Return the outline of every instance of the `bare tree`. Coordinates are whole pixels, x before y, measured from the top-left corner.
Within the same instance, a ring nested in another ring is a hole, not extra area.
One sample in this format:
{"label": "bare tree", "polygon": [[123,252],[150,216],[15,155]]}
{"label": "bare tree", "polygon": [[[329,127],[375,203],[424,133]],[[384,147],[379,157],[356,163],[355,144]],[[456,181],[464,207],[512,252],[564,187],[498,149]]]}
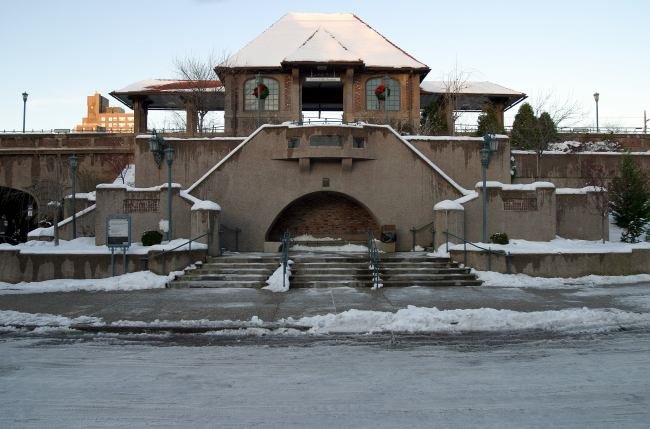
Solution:
{"label": "bare tree", "polygon": [[196,114],[196,118],[185,118],[188,123],[196,123],[196,130],[199,134],[203,134],[205,116],[209,111],[212,101],[210,95],[214,93],[216,89],[215,84],[218,78],[213,68],[218,64],[222,64],[228,59],[224,53],[221,58],[217,58],[214,54],[210,54],[207,58],[198,58],[189,56],[182,58],[176,58],[174,61],[176,72],[179,78],[188,81],[187,93],[185,96],[185,101],[190,107],[187,112],[187,115]]}
{"label": "bare tree", "polygon": [[607,171],[601,166],[595,166],[589,171],[586,183],[587,187],[591,188],[590,201],[591,204],[598,213],[601,219],[601,239],[604,244],[605,241],[605,229],[608,225],[608,221],[610,202],[610,196],[608,191],[609,181]]}
{"label": "bare tree", "polygon": [[445,75],[443,77],[442,81],[444,89],[443,103],[449,131],[451,135],[455,135],[455,124],[460,114],[458,110],[458,102],[461,94],[467,87],[468,83],[469,73],[459,69],[458,63],[456,63],[453,68]]}
{"label": "bare tree", "polygon": [[66,191],[70,188],[60,180],[41,180],[32,185],[30,190],[39,203],[38,208],[38,216],[41,222],[51,222],[53,226],[54,240],[55,247],[59,245],[59,219],[62,208],[62,204]]}
{"label": "bare tree", "polygon": [[556,126],[572,126],[584,119],[585,113],[578,101],[570,97],[562,98],[557,96],[553,91],[547,90],[531,97],[530,104],[533,106],[534,112],[538,117],[543,112],[548,112]]}
{"label": "bare tree", "polygon": [[108,166],[108,171],[112,174],[114,178],[120,178],[123,184],[126,184],[126,178],[127,168],[129,165],[130,157],[127,155],[116,155],[106,159],[105,163],[106,162]]}

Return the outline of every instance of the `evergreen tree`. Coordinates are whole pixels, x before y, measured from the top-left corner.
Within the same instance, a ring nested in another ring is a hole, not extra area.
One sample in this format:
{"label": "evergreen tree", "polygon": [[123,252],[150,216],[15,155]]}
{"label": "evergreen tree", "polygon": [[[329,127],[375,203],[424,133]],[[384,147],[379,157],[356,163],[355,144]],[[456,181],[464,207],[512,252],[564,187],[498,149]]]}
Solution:
{"label": "evergreen tree", "polygon": [[478,125],[477,136],[483,136],[487,134],[501,134],[506,133],[504,129],[499,123],[496,112],[494,108],[491,104],[487,104],[484,108],[482,112],[478,118]]}
{"label": "evergreen tree", "polygon": [[528,103],[524,103],[520,108],[514,119],[511,135],[511,146],[526,149],[534,149],[538,148],[539,134],[538,120],[535,116],[532,106]]}
{"label": "evergreen tree", "polygon": [[442,135],[449,134],[444,106],[443,107],[439,101],[433,101],[423,109],[421,120],[421,124],[422,134],[427,135]]}
{"label": "evergreen tree", "polygon": [[650,193],[645,176],[635,163],[631,155],[628,153],[623,158],[620,169],[620,175],[613,179],[610,189],[611,199],[610,206],[616,226],[626,229],[622,235],[622,241],[627,242],[638,242],[638,238],[643,232],[644,225],[650,220]]}
{"label": "evergreen tree", "polygon": [[538,125],[540,130],[541,140],[545,148],[549,143],[558,141],[559,136],[556,125],[548,112],[542,112],[538,119]]}

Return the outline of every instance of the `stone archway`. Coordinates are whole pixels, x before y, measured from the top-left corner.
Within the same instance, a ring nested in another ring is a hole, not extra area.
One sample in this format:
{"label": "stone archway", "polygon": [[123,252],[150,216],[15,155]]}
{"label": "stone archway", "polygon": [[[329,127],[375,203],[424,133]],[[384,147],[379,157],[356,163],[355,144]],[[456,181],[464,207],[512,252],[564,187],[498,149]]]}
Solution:
{"label": "stone archway", "polygon": [[37,222],[38,205],[36,199],[28,193],[17,189],[4,187],[0,186],[0,243],[7,242],[7,243],[24,242],[27,240],[27,233],[37,226]]}
{"label": "stone archway", "polygon": [[271,225],[266,234],[266,241],[280,241],[285,230],[289,230],[292,236],[298,236],[306,234],[319,238],[328,237],[349,240],[365,240],[367,231],[372,231],[377,237],[379,233],[379,225],[372,213],[364,206],[356,200],[344,194],[335,192],[323,191],[305,195],[295,200],[284,208]]}

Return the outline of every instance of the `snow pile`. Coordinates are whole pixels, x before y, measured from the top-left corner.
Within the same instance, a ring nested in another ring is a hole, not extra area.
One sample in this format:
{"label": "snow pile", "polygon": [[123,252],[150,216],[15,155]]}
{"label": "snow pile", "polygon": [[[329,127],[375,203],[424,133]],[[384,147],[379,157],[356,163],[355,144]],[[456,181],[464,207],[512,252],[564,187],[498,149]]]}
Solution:
{"label": "snow pile", "polygon": [[[502,245],[491,243],[475,243],[481,246],[495,250],[501,250],[515,254],[570,254],[575,253],[579,254],[592,253],[631,253],[633,248],[650,248],[650,242],[629,243],[608,241],[604,242],[600,241],[594,241],[570,239],[566,239],[558,237],[548,242],[538,241],[531,241],[520,239],[511,239],[508,245]],[[463,250],[463,244],[457,244],[453,245],[450,243],[449,250]],[[468,250],[472,252],[472,247],[468,245]]]}
{"label": "snow pile", "polygon": [[292,241],[300,241],[298,242],[307,241],[339,241],[343,240],[341,238],[323,237],[315,237],[309,234],[304,234],[292,238]]}
{"label": "snow pile", "polygon": [[554,311],[520,312],[509,310],[500,310],[488,308],[474,309],[440,310],[436,308],[425,308],[409,306],[394,313],[373,311],[349,310],[341,313],[307,317],[297,320],[297,324],[311,326],[310,332],[320,334],[337,333],[422,332],[457,333],[461,332],[535,330],[574,332],[593,332],[615,330],[621,327],[650,327],[650,314],[630,313],[615,309],[569,309]]}
{"label": "snow pile", "polygon": [[0,282],[0,295],[5,294],[43,293],[56,292],[93,291],[129,291],[136,290],[165,288],[167,283],[184,272],[171,272],[168,276],[157,275],[149,271],[141,271],[113,277],[98,279],[56,279],[38,282],[23,282],[15,284]]}
{"label": "snow pile", "polygon": [[583,143],[576,141],[563,141],[565,142],[549,143],[548,147],[546,152],[560,152],[565,153],[588,152],[622,152],[623,148],[619,143],[611,141],[591,141]]}
{"label": "snow pile", "polygon": [[26,325],[37,326],[62,327],[68,327],[74,324],[80,324],[100,326],[103,325],[102,319],[88,316],[82,316],[72,319],[67,317],[49,314],[34,313],[36,314],[18,312],[9,310],[0,311],[0,326],[22,326]]}
{"label": "snow pile", "polygon": [[[110,255],[110,250],[106,245],[96,246],[94,237],[80,237],[73,240],[59,240],[59,246],[55,246],[53,241],[43,241],[33,240],[15,245],[5,244],[7,243],[0,244],[0,250],[18,250],[24,254],[105,254]],[[155,251],[170,250],[178,246],[182,246],[175,251],[183,251],[188,250],[187,239],[179,238],[159,245],[149,246],[144,246],[139,242],[134,242],[128,250],[126,254],[140,254],[144,255],[151,251]],[[207,249],[207,244],[193,242],[191,245],[192,250]]]}
{"label": "snow pile", "polygon": [[284,264],[280,264],[280,266],[272,273],[270,277],[266,280],[267,286],[261,288],[267,290],[274,292],[285,292],[289,290],[290,285],[291,267],[293,263],[293,260],[288,260],[287,263],[286,270],[284,274],[284,283],[283,280],[283,270]]}
{"label": "snow pile", "polygon": [[329,251],[352,252],[367,252],[368,248],[362,245],[347,243],[349,244],[334,246],[320,246],[316,247],[307,245],[295,245],[291,247],[291,250],[298,251]]}
{"label": "snow pile", "polygon": [[650,282],[650,274],[643,274],[623,276],[606,276],[590,275],[577,278],[553,278],[533,277],[523,274],[503,274],[495,272],[471,270],[473,273],[477,274],[478,278],[484,282],[482,286],[507,287],[534,288],[574,288],[578,286],[600,286],[614,284],[633,284],[645,282]]}

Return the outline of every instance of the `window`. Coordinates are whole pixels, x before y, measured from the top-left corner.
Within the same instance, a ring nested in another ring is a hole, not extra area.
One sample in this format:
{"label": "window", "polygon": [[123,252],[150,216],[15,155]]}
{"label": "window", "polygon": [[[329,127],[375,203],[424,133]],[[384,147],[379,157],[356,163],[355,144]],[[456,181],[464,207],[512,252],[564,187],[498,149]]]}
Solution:
{"label": "window", "polygon": [[310,138],[310,146],[323,146],[338,147],[342,147],[342,137],[338,135],[312,135]]}
{"label": "window", "polygon": [[300,140],[297,138],[289,138],[287,141],[287,147],[291,149],[292,148],[296,148],[299,146]]}
{"label": "window", "polygon": [[[262,78],[262,83],[268,88],[269,92],[268,96],[263,101],[262,110],[279,110],[279,84],[275,79],[267,78]],[[244,85],[244,110],[249,111],[258,111],[258,99],[255,97],[254,92],[257,80],[255,79],[248,79]]]}
{"label": "window", "polygon": [[390,78],[372,78],[366,81],[366,110],[380,110],[380,104],[374,90],[383,83],[385,84],[390,92],[390,96],[386,96],[385,102],[386,110],[391,111],[400,111],[400,86],[397,80]]}
{"label": "window", "polygon": [[353,137],[353,148],[365,148],[365,139],[362,137]]}

